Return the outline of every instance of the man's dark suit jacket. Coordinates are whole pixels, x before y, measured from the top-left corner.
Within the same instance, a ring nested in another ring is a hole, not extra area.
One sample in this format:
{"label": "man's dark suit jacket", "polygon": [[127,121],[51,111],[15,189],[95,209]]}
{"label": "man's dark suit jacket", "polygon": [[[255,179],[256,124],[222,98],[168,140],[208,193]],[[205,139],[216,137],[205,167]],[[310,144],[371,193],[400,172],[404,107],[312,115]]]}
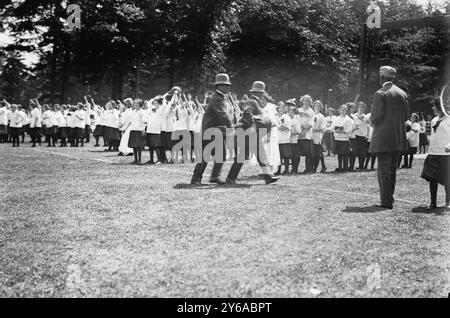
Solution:
{"label": "man's dark suit jacket", "polygon": [[202,131],[205,131],[206,129],[214,127],[219,128],[228,128],[232,127],[232,120],[229,115],[227,111],[227,106],[225,100],[225,95],[220,92],[216,91],[216,92],[211,98],[209,104],[206,109],[202,122]]}
{"label": "man's dark suit jacket", "polygon": [[370,145],[369,152],[374,153],[406,151],[408,148],[405,123],[408,120],[409,110],[407,95],[404,91],[392,83],[387,81],[382,88],[375,93],[371,113],[371,122],[374,128]]}

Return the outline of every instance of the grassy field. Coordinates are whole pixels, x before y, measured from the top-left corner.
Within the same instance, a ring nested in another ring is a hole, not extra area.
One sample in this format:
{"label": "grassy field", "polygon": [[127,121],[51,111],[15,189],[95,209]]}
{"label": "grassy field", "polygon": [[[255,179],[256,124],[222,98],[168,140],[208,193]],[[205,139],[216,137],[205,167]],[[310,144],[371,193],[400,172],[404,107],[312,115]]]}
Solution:
{"label": "grassy field", "polygon": [[[395,208],[391,211],[380,211],[370,207],[378,202],[378,188],[375,172],[343,174],[325,174],[285,177],[279,183],[267,186],[255,176],[260,171],[257,167],[246,165],[241,174],[240,185],[233,187],[207,186],[199,188],[188,185],[193,165],[130,166],[131,157],[121,158],[92,147],[78,148],[30,148],[29,143],[17,148],[2,144],[0,148],[0,297],[446,297],[450,290],[450,212],[428,213],[423,211],[429,200],[427,183],[419,178],[423,160],[416,160],[413,170],[399,170]],[[335,168],[335,158],[326,158],[330,170]],[[443,203],[443,189],[439,188],[438,200]]]}

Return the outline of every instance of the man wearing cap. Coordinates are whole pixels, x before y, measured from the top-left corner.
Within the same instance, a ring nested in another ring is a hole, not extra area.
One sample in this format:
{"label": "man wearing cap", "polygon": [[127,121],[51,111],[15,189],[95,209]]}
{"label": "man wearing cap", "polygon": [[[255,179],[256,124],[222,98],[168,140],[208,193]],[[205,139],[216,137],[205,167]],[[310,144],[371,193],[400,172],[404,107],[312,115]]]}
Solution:
{"label": "man wearing cap", "polygon": [[[271,121],[264,117],[260,104],[260,100],[266,92],[265,89],[265,83],[260,81],[254,82],[250,91],[252,94],[248,101],[244,102],[246,106],[243,111],[242,117],[238,123],[233,128],[241,128],[248,133],[251,128],[255,127],[256,139],[256,145],[252,145],[256,151],[256,157],[259,165],[260,165],[265,182],[267,184],[273,183],[279,180],[279,177],[275,177],[273,174],[273,169],[270,168],[267,156],[261,140],[265,134],[259,129],[266,128],[266,132],[271,126]],[[237,154],[228,175],[227,180],[228,184],[236,184],[236,180],[243,165],[244,164],[237,159],[244,157]],[[245,149],[246,155],[250,146],[246,142]],[[250,142],[253,138],[249,138]]]}
{"label": "man wearing cap", "polygon": [[[226,102],[226,95],[230,92],[231,83],[227,74],[217,74],[215,80],[214,86],[215,84],[216,91],[211,98],[203,116],[201,134],[202,138],[205,131],[210,128],[218,128],[223,131],[227,128],[232,128],[232,121],[228,109],[229,107]],[[226,160],[225,141],[225,134],[223,134],[223,159],[219,162],[215,161],[214,164],[210,181],[212,183],[223,184],[227,183],[220,179],[220,174],[223,164]],[[201,185],[203,174],[207,166],[204,156],[202,156],[202,162],[197,163],[190,183],[196,185]],[[215,139],[210,140],[203,140],[203,149]]]}
{"label": "man wearing cap", "polygon": [[380,190],[381,203],[377,206],[388,209],[392,209],[394,201],[393,195],[395,189],[397,164],[400,154],[408,149],[408,143],[406,137],[405,123],[408,119],[409,109],[407,95],[402,89],[393,84],[396,75],[396,71],[393,67],[387,66],[380,67],[380,84],[383,86],[374,95],[370,121],[373,127],[373,132],[370,144],[369,152],[377,155],[379,163],[378,166],[378,178]]}

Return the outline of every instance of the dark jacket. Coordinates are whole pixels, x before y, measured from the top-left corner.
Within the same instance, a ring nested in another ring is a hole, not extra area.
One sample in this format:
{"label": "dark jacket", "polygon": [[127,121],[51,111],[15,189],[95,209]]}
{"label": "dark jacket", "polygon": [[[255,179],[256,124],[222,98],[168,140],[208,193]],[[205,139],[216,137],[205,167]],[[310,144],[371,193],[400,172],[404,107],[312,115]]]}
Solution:
{"label": "dark jacket", "polygon": [[205,112],[202,122],[202,130],[205,131],[206,129],[214,127],[219,128],[230,128],[232,125],[232,120],[230,116],[227,111],[227,105],[225,101],[225,95],[217,91],[211,98]]}
{"label": "dark jacket", "polygon": [[387,81],[382,88],[375,93],[373,100],[373,104],[371,112],[371,122],[374,127],[369,152],[372,153],[405,151],[409,148],[407,143],[405,123],[408,120],[409,110],[407,95],[404,91],[392,83]]}
{"label": "dark jacket", "polygon": [[242,128],[245,130],[255,125],[254,117],[252,116],[258,116],[262,115],[262,110],[260,106],[259,105],[259,101],[257,97],[253,96],[250,98],[250,102],[246,103],[245,102],[245,107],[242,111],[242,116],[238,123],[233,127],[238,128]]}

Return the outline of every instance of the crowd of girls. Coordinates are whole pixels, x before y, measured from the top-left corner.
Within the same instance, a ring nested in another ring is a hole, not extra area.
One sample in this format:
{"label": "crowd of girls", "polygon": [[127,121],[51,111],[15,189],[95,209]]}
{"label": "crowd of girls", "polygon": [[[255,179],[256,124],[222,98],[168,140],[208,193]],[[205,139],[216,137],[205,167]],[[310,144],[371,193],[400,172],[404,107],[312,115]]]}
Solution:
{"label": "crowd of girls", "polygon": [[[33,148],[44,143],[49,147],[55,147],[59,141],[61,147],[83,147],[85,143],[89,143],[91,132],[95,139],[94,147],[100,147],[100,138],[106,151],[116,152],[122,156],[134,156],[133,164],[142,164],[142,151],[148,146],[150,159],[146,164],[168,164],[176,162],[189,162],[200,156],[199,150],[194,147],[196,140],[201,139],[200,131],[203,115],[208,99],[207,93],[202,102],[190,95],[182,94],[180,87],[174,87],[168,93],[146,100],[128,98],[123,101],[109,101],[103,106],[96,104],[93,98],[86,96],[83,102],[76,105],[41,105],[37,99],[31,100],[28,109],[3,100],[0,109],[0,142],[11,141],[14,147],[18,147],[21,139],[23,144],[25,132],[30,135]],[[324,156],[335,156],[337,163],[336,172],[345,172],[374,170],[376,157],[368,152],[372,131],[369,114],[365,102],[349,103],[340,106],[336,111],[329,107],[325,109],[321,101],[315,101],[308,95],[301,97],[298,102],[294,98],[278,104],[266,93],[260,100],[261,106],[271,121],[273,127],[265,139],[264,146],[274,173],[280,175],[304,173],[327,172]],[[406,123],[409,151],[403,154],[404,163],[402,168],[411,168],[415,153],[425,151],[423,143],[428,144],[427,125],[417,114],[411,114],[411,120]],[[231,118],[237,123],[242,113],[241,104],[230,94],[227,98]],[[173,146],[184,138],[171,139],[174,132],[179,136],[188,136],[190,146],[179,152],[173,150]],[[227,148],[230,159],[235,154],[232,146]],[[299,171],[303,156],[304,169]],[[400,167],[402,158],[398,158]]]}

